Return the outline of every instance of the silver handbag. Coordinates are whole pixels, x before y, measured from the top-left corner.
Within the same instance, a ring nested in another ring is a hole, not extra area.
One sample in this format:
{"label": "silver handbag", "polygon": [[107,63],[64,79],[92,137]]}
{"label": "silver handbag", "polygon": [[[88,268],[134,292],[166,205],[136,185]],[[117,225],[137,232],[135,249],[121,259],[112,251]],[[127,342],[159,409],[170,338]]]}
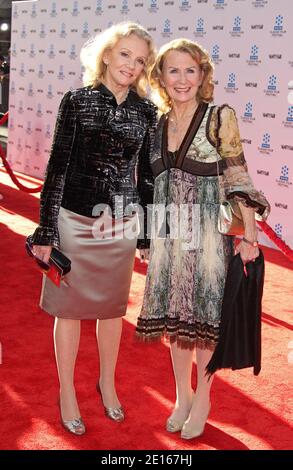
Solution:
{"label": "silver handbag", "polygon": [[[221,234],[235,236],[244,235],[244,224],[241,211],[238,202],[233,199],[227,200],[222,197],[221,187],[219,173],[219,164],[217,158],[217,172],[220,202],[218,216],[218,230]],[[219,109],[217,113],[218,123],[218,127],[219,129],[220,122]],[[219,145],[219,140],[217,135],[216,146],[217,152]]]}
{"label": "silver handbag", "polygon": [[244,235],[244,225],[241,212],[238,203],[234,200],[225,200],[220,203],[218,217],[218,230],[221,234],[226,235],[237,236]]}

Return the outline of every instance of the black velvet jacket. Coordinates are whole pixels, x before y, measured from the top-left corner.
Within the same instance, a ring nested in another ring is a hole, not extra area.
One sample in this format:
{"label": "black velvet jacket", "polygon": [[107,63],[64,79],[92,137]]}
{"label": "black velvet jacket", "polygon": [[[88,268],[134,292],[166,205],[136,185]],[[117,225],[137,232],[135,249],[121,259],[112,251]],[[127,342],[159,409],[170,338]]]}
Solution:
{"label": "black velvet jacket", "polygon": [[[156,107],[150,100],[140,97],[132,89],[124,102],[118,106],[114,95],[101,83],[97,89],[87,87],[67,92],[62,99],[58,113],[52,147],[40,203],[40,223],[33,236],[33,244],[59,246],[59,238],[57,221],[60,206],[84,216],[93,217],[95,213],[94,207],[98,204],[108,204],[116,217],[122,217],[127,204],[140,203],[146,213],[146,205],[152,203],[153,195],[153,177],[150,165],[150,155],[152,151],[156,126]],[[144,239],[137,240],[140,248],[149,246],[146,232]],[[116,195],[123,204],[115,205]]]}

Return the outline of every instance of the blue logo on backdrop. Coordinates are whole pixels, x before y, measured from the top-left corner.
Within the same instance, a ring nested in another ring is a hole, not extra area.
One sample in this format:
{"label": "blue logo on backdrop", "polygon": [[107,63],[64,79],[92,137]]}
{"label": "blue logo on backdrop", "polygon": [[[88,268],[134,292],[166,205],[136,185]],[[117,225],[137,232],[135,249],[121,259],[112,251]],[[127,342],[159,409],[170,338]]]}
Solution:
{"label": "blue logo on backdrop", "polygon": [[42,105],[39,103],[38,102],[37,107],[36,113],[37,117],[42,117],[43,114],[42,109]]}
{"label": "blue logo on backdrop", "polygon": [[102,4],[103,0],[97,0],[96,5],[96,9],[95,11],[96,15],[101,15],[103,12],[103,6]]}
{"label": "blue logo on backdrop", "polygon": [[270,134],[266,133],[263,136],[263,140],[261,146],[264,149],[269,149],[270,147]]}
{"label": "blue logo on backdrop", "polygon": [[18,109],[18,113],[21,114],[24,112],[23,103],[23,102],[21,99],[19,102]]}
{"label": "blue logo on backdrop", "polygon": [[35,57],[36,54],[35,49],[35,45],[33,44],[31,44],[30,49],[29,55],[31,58]]}
{"label": "blue logo on backdrop", "polygon": [[283,165],[285,166],[282,166],[281,171],[280,180],[286,183],[289,181],[289,167],[288,169],[287,165]]}
{"label": "blue logo on backdrop", "polygon": [[268,1],[269,0],[254,0],[252,3],[253,6],[257,8],[261,7],[265,7],[267,5]]}
{"label": "blue logo on backdrop", "polygon": [[43,78],[44,76],[43,65],[41,64],[39,64],[38,76],[39,78]]}
{"label": "blue logo on backdrop", "polygon": [[252,111],[253,107],[251,102],[248,102],[245,107],[245,111],[244,116],[250,118],[252,117]]}
{"label": "blue logo on backdrop", "polygon": [[13,18],[16,19],[18,18],[18,5],[14,5],[13,14]]}
{"label": "blue logo on backdrop", "polygon": [[283,16],[279,15],[278,15],[275,20],[274,31],[281,32],[279,31],[283,31]]}
{"label": "blue logo on backdrop", "polygon": [[48,56],[51,60],[52,59],[55,57],[54,46],[52,43],[49,47]]}
{"label": "blue logo on backdrop", "polygon": [[62,22],[59,36],[62,38],[66,38],[67,35],[66,30],[66,25],[67,24],[63,23]]}
{"label": "blue logo on backdrop", "polygon": [[33,85],[30,81],[28,88],[28,96],[32,96],[34,95],[33,86]]}
{"label": "blue logo on backdrop", "polygon": [[274,228],[276,233],[278,237],[282,239],[282,232],[283,226],[281,224],[277,223]]}
{"label": "blue logo on backdrop", "polygon": [[40,28],[40,32],[39,35],[41,38],[45,38],[46,36],[45,24],[41,24]]}
{"label": "blue logo on backdrop", "polygon": [[33,2],[31,12],[31,16],[32,18],[36,18],[37,16],[36,4],[34,3]]}
{"label": "blue logo on backdrop", "polygon": [[248,123],[252,123],[255,119],[253,116],[253,105],[251,101],[250,101],[246,103],[245,108],[244,114],[241,116],[241,120],[244,122]]}
{"label": "blue logo on backdrop", "polygon": [[39,142],[36,142],[35,150],[35,154],[39,156],[40,154],[40,146]]}
{"label": "blue logo on backdrop", "polygon": [[32,133],[31,121],[27,121],[26,134],[31,135],[29,134],[33,134]]}
{"label": "blue logo on backdrop", "polygon": [[281,173],[279,179],[276,180],[279,186],[289,188],[290,185],[292,185],[292,183],[289,179],[289,168],[287,165],[283,165],[281,168]]}
{"label": "blue logo on backdrop", "polygon": [[57,15],[56,2],[53,2],[51,6],[51,11],[50,16],[52,17],[56,17]]}
{"label": "blue logo on backdrop", "polygon": [[12,48],[11,52],[12,56],[16,57],[17,55],[17,50],[15,42],[12,47]]}
{"label": "blue logo on backdrop", "polygon": [[230,93],[234,93],[239,90],[238,89],[236,85],[236,76],[234,72],[230,73],[229,72],[227,84],[225,88],[225,91]]}
{"label": "blue logo on backdrop", "polygon": [[258,46],[254,45],[252,45],[250,55],[248,60],[246,61],[248,65],[252,65],[255,66],[260,65],[258,64],[262,62],[259,59],[259,50]]}
{"label": "blue logo on backdrop", "polygon": [[14,119],[13,117],[9,117],[9,123],[8,125],[10,130],[13,131],[15,129],[14,124]]}
{"label": "blue logo on backdrop", "polygon": [[46,95],[48,99],[52,99],[54,96],[53,92],[53,88],[51,84],[48,85],[47,95]]}
{"label": "blue logo on backdrop", "polygon": [[164,28],[163,32],[166,33],[170,33],[171,31],[171,24],[170,20],[166,19],[164,23]]}
{"label": "blue logo on backdrop", "polygon": [[129,13],[128,0],[122,0],[122,3],[121,10],[120,10],[122,14],[127,14]]}
{"label": "blue logo on backdrop", "polygon": [[45,137],[50,139],[51,137],[51,127],[49,123],[46,127]]}
{"label": "blue logo on backdrop", "polygon": [[15,82],[13,81],[12,80],[10,88],[10,92],[12,95],[15,94],[16,90],[15,86]]}
{"label": "blue logo on backdrop", "polygon": [[90,36],[89,31],[89,27],[87,22],[86,21],[83,25],[82,37],[87,38]]}
{"label": "blue logo on backdrop", "polygon": [[23,148],[22,145],[22,143],[21,138],[18,138],[17,149],[17,150],[21,152]]}
{"label": "blue logo on backdrop", "polygon": [[84,72],[85,72],[85,67],[83,66],[81,66],[80,73],[79,77],[78,77],[80,81],[82,81]]}
{"label": "blue logo on backdrop", "polygon": [[283,24],[284,17],[281,15],[277,15],[275,19],[275,23],[273,29],[272,31],[271,29],[271,35],[274,37],[281,37],[285,35],[286,34],[286,30],[284,29]]}
{"label": "blue logo on backdrop", "polygon": [[282,122],[284,127],[293,129],[293,107],[292,105],[288,107],[287,116],[285,120],[285,121]]}
{"label": "blue logo on backdrop", "polygon": [[235,74],[234,73],[230,73],[228,77],[228,81],[227,86],[229,88],[235,88],[236,78]]}
{"label": "blue logo on backdrop", "polygon": [[250,60],[255,61],[259,60],[258,59],[258,47],[255,45],[254,44],[251,48]]}
{"label": "blue logo on backdrop", "polygon": [[215,0],[213,4],[214,8],[218,10],[223,9],[227,6],[227,3],[225,3],[225,0]]}
{"label": "blue logo on backdrop", "polygon": [[[27,159],[25,161],[25,167],[24,165],[25,172],[26,174],[30,174],[30,168],[31,170],[30,161],[31,160]],[[27,145],[26,146],[27,150],[28,148],[31,149],[31,146]]]}
{"label": "blue logo on backdrop", "polygon": [[269,76],[267,88],[266,87],[265,94],[268,96],[275,96],[280,93],[279,92],[277,88],[277,76],[274,74],[273,74]]}
{"label": "blue logo on backdrop", "polygon": [[204,20],[203,18],[199,18],[196,23],[195,29],[193,34],[194,34],[195,37],[203,37],[206,33],[204,27]]}
{"label": "blue logo on backdrop", "polygon": [[57,77],[59,80],[63,80],[64,78],[64,66],[62,65],[60,65],[59,70]]}
{"label": "blue logo on backdrop", "polygon": [[272,75],[269,77],[268,90],[275,91],[277,89],[276,85],[277,79],[275,75]]}
{"label": "blue logo on backdrop", "polygon": [[168,19],[167,18],[164,22],[163,30],[162,35],[163,37],[170,38],[172,36],[171,25],[171,21]]}
{"label": "blue logo on backdrop", "polygon": [[293,122],[293,106],[289,106],[288,108],[288,112],[286,120],[288,122]]}
{"label": "blue logo on backdrop", "polygon": [[240,36],[244,33],[243,32],[241,28],[241,17],[237,16],[234,18],[234,22],[232,27],[232,31],[230,31],[230,35],[233,37],[242,37]]}
{"label": "blue logo on backdrop", "polygon": [[149,12],[152,13],[157,13],[158,9],[159,9],[158,6],[158,1],[156,0],[151,0],[150,3],[150,7],[148,9]]}
{"label": "blue logo on backdrop", "polygon": [[74,1],[73,6],[72,12],[72,16],[78,16],[79,12],[79,10],[78,1]]}
{"label": "blue logo on backdrop", "polygon": [[71,46],[69,54],[70,59],[75,60],[77,56],[76,49],[76,45],[75,44],[71,45]]}
{"label": "blue logo on backdrop", "polygon": [[223,61],[220,58],[219,51],[220,53],[220,46],[217,44],[215,44],[212,49],[211,57],[214,63],[217,64],[221,63]]}
{"label": "blue logo on backdrop", "polygon": [[180,10],[184,12],[185,11],[189,11],[190,7],[191,9],[190,1],[185,0],[181,0]]}
{"label": "blue logo on backdrop", "polygon": [[212,49],[212,59],[214,60],[218,60],[219,58],[219,45],[214,45]]}
{"label": "blue logo on backdrop", "polygon": [[237,15],[234,19],[233,31],[236,32],[240,32],[241,30],[241,18],[238,16]]}
{"label": "blue logo on backdrop", "polygon": [[26,30],[26,26],[24,23],[22,26],[21,34],[21,38],[26,38],[27,34]]}
{"label": "blue logo on backdrop", "polygon": [[24,63],[21,63],[20,68],[19,75],[21,76],[25,76],[26,72],[25,71],[25,67]]}
{"label": "blue logo on backdrop", "polygon": [[266,133],[263,134],[263,137],[261,145],[258,149],[260,152],[261,153],[266,155],[270,155],[271,152],[273,152],[273,150],[271,147],[271,142],[270,144],[271,138],[270,134],[266,132]]}

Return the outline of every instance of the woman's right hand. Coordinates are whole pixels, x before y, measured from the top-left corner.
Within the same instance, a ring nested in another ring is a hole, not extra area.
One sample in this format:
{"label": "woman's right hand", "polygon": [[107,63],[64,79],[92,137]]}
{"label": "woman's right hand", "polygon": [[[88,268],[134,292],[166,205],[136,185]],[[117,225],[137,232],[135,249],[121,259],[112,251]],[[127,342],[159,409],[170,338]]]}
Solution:
{"label": "woman's right hand", "polygon": [[47,264],[49,263],[49,259],[51,254],[52,248],[52,246],[45,246],[37,245],[33,245],[33,251],[32,249],[34,256],[35,256],[42,261]]}

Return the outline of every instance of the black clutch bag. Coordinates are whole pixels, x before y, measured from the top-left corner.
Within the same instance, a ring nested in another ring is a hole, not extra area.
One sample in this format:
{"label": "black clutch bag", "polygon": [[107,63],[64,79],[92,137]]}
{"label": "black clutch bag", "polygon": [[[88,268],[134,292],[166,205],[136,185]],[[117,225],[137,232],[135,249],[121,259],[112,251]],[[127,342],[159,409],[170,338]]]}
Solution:
{"label": "black clutch bag", "polygon": [[71,260],[67,257],[59,250],[53,247],[51,253],[48,264],[38,258],[34,255],[33,250],[32,236],[31,235],[26,238],[25,247],[28,255],[34,259],[37,265],[41,270],[45,274],[58,286],[60,286],[61,279],[70,272],[71,268]]}

